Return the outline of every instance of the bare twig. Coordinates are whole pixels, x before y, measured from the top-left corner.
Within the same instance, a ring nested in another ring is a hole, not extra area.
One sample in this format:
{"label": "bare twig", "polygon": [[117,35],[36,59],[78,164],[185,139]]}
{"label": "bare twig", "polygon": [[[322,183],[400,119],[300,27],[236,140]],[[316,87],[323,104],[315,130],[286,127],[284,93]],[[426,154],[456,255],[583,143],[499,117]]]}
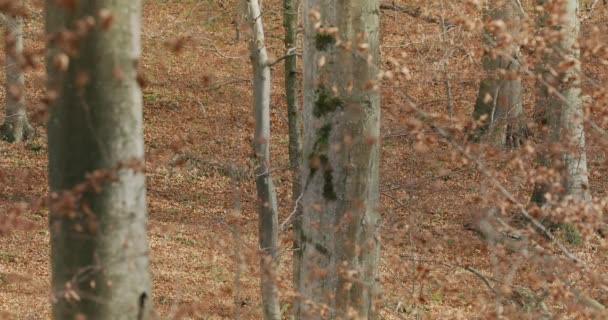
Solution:
{"label": "bare twig", "polygon": [[298,53],[296,48],[291,48],[282,56],[277,58],[272,61],[268,61],[267,64],[268,67],[271,67],[284,60],[289,57],[296,55],[300,56],[301,54]]}
{"label": "bare twig", "polygon": [[[413,17],[418,18],[424,21],[429,23],[442,24],[442,19],[440,18],[429,16],[424,13],[421,8],[407,5],[401,5],[393,3],[384,2],[380,4],[380,9],[387,10],[392,10],[404,13]],[[449,21],[443,21],[443,23],[447,29],[449,29],[458,26],[454,23]]]}
{"label": "bare twig", "polygon": [[412,183],[398,185],[390,187],[382,191],[392,191],[402,189],[413,189],[423,184],[431,182],[438,179],[446,178],[452,175],[467,172],[475,170],[471,168],[461,168],[463,169],[454,170],[444,174],[434,176],[430,178],[420,181]]}
{"label": "bare twig", "polygon": [[292,211],[285,221],[281,224],[279,231],[280,233],[284,233],[289,226],[291,225],[294,220],[300,218],[298,217],[294,217],[294,216],[298,211],[298,205],[302,198],[303,194],[301,193],[297,198],[295,202],[294,207]]}
{"label": "bare twig", "polygon": [[443,15],[444,7],[443,1],[441,1],[442,14],[440,17],[440,24],[442,36],[442,41],[445,48],[444,61],[443,60],[444,74],[444,78],[445,76],[444,82],[446,94],[447,105],[447,109],[450,120],[452,119],[453,109],[452,99],[451,94],[451,87],[449,71],[449,60],[451,52],[448,48],[446,27],[445,20]]}
{"label": "bare twig", "polygon": [[467,266],[463,269],[472,273],[482,280],[489,289],[497,296],[499,295],[499,294],[495,288],[491,285],[487,277],[481,273],[481,272],[474,268],[470,266]]}
{"label": "bare twig", "polygon": [[[234,227],[227,225],[235,240],[234,252],[236,264],[236,268],[234,280],[234,293],[235,291],[234,300],[235,309],[234,312],[234,319],[239,320],[240,318],[240,292],[241,286],[242,260],[241,246],[242,242],[237,223]],[[241,209],[240,199],[238,189],[237,181],[235,173],[235,165],[230,165],[230,173],[233,196],[233,209],[235,213],[239,213]]]}

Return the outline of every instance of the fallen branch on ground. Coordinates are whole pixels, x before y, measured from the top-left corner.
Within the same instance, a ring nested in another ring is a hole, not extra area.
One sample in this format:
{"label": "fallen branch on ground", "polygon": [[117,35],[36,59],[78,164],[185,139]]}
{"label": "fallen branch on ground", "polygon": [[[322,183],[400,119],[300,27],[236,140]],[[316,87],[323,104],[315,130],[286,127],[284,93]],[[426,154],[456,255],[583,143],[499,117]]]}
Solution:
{"label": "fallen branch on ground", "polygon": [[442,22],[442,18],[430,16],[425,14],[421,8],[408,5],[397,4],[393,3],[384,2],[380,4],[380,9],[385,10],[391,10],[401,12],[411,16],[415,18],[418,18],[426,22],[431,23],[442,25],[443,24],[446,30],[457,26],[456,24],[450,21],[446,20]]}

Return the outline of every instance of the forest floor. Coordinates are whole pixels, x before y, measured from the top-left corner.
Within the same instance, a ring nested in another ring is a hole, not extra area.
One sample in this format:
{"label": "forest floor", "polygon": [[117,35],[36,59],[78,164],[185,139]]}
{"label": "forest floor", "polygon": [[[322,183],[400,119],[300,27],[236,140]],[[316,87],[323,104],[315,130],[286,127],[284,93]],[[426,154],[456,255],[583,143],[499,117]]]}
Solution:
{"label": "forest floor", "polygon": [[[143,65],[147,83],[143,90],[147,163],[149,237],[154,307],[159,319],[234,319],[237,312],[242,319],[261,319],[257,247],[257,217],[252,152],[253,116],[246,28],[240,31],[240,40],[236,40],[237,1],[174,1],[144,0],[143,19]],[[393,11],[382,11],[383,68],[389,69],[393,60],[411,69],[412,79],[388,81],[382,89],[382,109],[381,212],[383,219],[381,266],[383,319],[485,319],[491,313],[493,294],[479,277],[464,268],[469,266],[489,276],[501,277],[491,263],[488,243],[462,226],[484,208],[476,199],[481,194],[494,192],[484,185],[482,177],[472,165],[455,160],[449,144],[439,141],[428,149],[416,144],[416,137],[409,134],[402,92],[408,94],[427,112],[445,112],[446,104],[442,59],[448,54],[455,118],[470,116],[481,73],[479,35],[453,28],[445,43],[440,34],[439,26]],[[20,229],[0,236],[0,319],[49,319],[50,310],[48,210],[36,209],[22,212]],[[43,67],[27,72],[27,97],[38,136],[32,141],[20,144],[0,143],[0,216],[17,206],[37,202],[48,194],[45,122],[40,101],[45,87]],[[280,208],[281,223],[291,213],[291,204],[286,109],[282,87],[282,64],[273,67],[272,118],[272,164]],[[590,138],[589,155],[591,186],[595,197],[606,197],[607,183],[606,150]],[[268,13],[263,15],[270,54],[281,57],[283,51],[280,1],[276,0],[263,1]],[[33,1],[26,27],[26,47],[43,52],[41,1]],[[283,252],[279,277],[283,292],[285,316],[290,312],[289,296],[291,273],[291,233],[281,236]],[[570,248],[602,274],[608,272],[605,254],[598,254],[593,242]],[[523,203],[527,203],[533,185],[515,172],[500,181]],[[586,67],[585,73],[602,84],[608,76],[605,69]],[[492,160],[490,167],[503,168],[514,155],[505,151]],[[533,104],[534,85],[526,80],[524,94],[527,113]],[[594,21],[607,21],[606,9],[602,6],[595,11]],[[510,262],[516,264],[527,258],[513,254]],[[606,305],[608,296],[599,294],[593,296]],[[178,53],[171,49],[183,39],[183,48]],[[461,9],[451,8],[448,17]]]}

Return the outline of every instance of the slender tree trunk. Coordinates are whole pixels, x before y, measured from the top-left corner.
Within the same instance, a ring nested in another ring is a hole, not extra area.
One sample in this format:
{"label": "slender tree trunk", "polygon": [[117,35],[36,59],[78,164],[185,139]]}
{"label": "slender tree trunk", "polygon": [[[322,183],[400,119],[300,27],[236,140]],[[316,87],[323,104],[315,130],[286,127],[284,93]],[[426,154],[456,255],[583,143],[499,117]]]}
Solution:
{"label": "slender tree trunk", "polygon": [[297,319],[376,319],[378,310],[375,306],[379,288],[379,242],[380,220],[378,205],[380,100],[376,81],[379,68],[379,2],[375,0],[352,0],[342,1],[320,0],[305,0],[304,5],[304,129],[303,202],[302,240],[303,256],[299,270],[300,305]]}
{"label": "slender tree trunk", "polygon": [[[550,53],[546,53],[541,62],[536,68],[542,80],[537,81],[538,94],[535,109],[535,116],[540,128],[541,134],[544,144],[539,152],[539,162],[540,166],[557,169],[561,177],[562,190],[557,197],[572,196],[577,200],[588,201],[592,198],[588,184],[584,126],[584,115],[582,103],[580,83],[581,66],[579,58],[580,52],[577,42],[580,25],[578,14],[578,0],[564,0],[562,5],[557,7],[558,12],[551,12],[560,15],[560,24],[549,29],[547,23],[547,15],[541,16],[538,20],[538,24],[545,32],[551,49]],[[545,194],[552,191],[546,183],[536,183],[531,201],[542,206],[546,201]],[[559,152],[551,152],[551,145],[562,144],[563,150]],[[537,4],[541,6],[547,4],[548,0],[538,0]]]}
{"label": "slender tree trunk", "polygon": [[257,160],[256,177],[256,183],[259,206],[259,243],[262,250],[261,255],[261,286],[264,314],[264,320],[280,320],[280,307],[279,296],[274,275],[277,263],[278,221],[276,195],[270,171],[270,110],[269,112],[271,78],[268,57],[265,45],[261,11],[258,0],[247,0],[248,6],[248,20],[253,34],[249,42],[253,69],[253,84],[255,124],[254,147]]}
{"label": "slender tree trunk", "polygon": [[486,50],[482,62],[486,76],[481,80],[478,94],[473,114],[474,119],[485,117],[484,125],[478,130],[478,134],[488,135],[490,140],[500,145],[518,146],[523,138],[525,126],[520,118],[522,110],[522,84],[519,75],[520,64],[518,59],[519,47],[517,40],[521,27],[521,9],[516,0],[498,0],[488,2],[488,7],[484,8],[484,17],[486,21],[483,36],[483,40]]}
{"label": "slender tree trunk", "polygon": [[45,5],[46,15],[46,30],[49,40],[46,60],[50,102],[48,126],[50,201],[51,260],[54,319],[149,319],[152,299],[148,260],[145,176],[143,172],[144,151],[141,89],[137,81],[137,70],[140,57],[140,25],[141,3],[137,0],[97,0],[74,2],[61,2],[47,0]]}
{"label": "slender tree trunk", "polygon": [[6,28],[5,55],[5,67],[6,77],[5,90],[6,94],[5,107],[5,116],[4,123],[0,128],[0,134],[5,140],[13,142],[19,142],[30,138],[34,131],[27,118],[25,102],[25,84],[22,57],[24,44],[23,29],[23,18],[9,15],[3,15]]}
{"label": "slender tree trunk", "polygon": [[[294,284],[296,285],[300,282],[299,277],[300,273],[298,269],[300,265],[302,257],[301,242],[301,222],[302,204],[299,200],[302,192],[302,187],[300,175],[302,162],[301,123],[301,117],[298,105],[298,82],[297,55],[293,55],[286,58],[284,67],[285,87],[285,93],[288,112],[289,132],[289,156],[292,175],[292,203],[294,210],[293,220],[294,240],[293,246],[294,254],[293,264]],[[283,24],[285,31],[285,39],[284,43],[287,52],[294,52],[297,48],[297,5],[295,0],[283,0]],[[300,305],[296,304],[294,310],[294,314],[298,314],[299,310],[295,309]]]}

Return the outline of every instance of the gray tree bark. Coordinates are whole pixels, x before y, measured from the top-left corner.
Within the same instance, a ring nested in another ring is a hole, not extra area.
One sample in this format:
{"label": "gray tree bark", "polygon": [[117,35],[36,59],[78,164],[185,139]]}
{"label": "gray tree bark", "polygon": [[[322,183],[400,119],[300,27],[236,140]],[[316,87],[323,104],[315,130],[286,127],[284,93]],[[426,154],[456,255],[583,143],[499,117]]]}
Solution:
{"label": "gray tree bark", "polygon": [[[302,161],[301,122],[301,117],[298,100],[298,91],[299,87],[298,80],[297,55],[294,54],[286,58],[284,68],[286,102],[288,111],[289,143],[289,156],[292,175],[292,204],[294,208],[294,215],[292,221],[294,238],[293,247],[294,252],[293,261],[293,266],[294,284],[299,283],[299,278],[300,273],[298,269],[301,263],[302,256],[301,243],[301,223],[302,205],[300,199],[302,188],[302,181],[300,176]],[[285,38],[284,43],[287,52],[294,52],[297,48],[297,26],[298,20],[296,0],[283,0],[283,24],[285,32]],[[294,314],[298,314],[297,303],[294,307]]]}
{"label": "gray tree bark", "polygon": [[518,59],[519,47],[517,40],[520,32],[522,13],[517,0],[498,0],[489,2],[483,13],[486,24],[483,33],[483,41],[486,49],[482,60],[484,71],[486,75],[481,81],[473,114],[473,118],[477,120],[484,116],[485,120],[483,125],[478,131],[478,135],[486,135],[489,140],[499,145],[519,146],[525,134],[525,126],[520,118],[522,111],[522,84],[519,74],[520,64]]}
{"label": "gray tree bark", "polygon": [[24,44],[23,29],[23,18],[4,13],[3,19],[6,29],[5,54],[5,70],[6,74],[5,91],[6,95],[5,106],[5,115],[4,122],[0,128],[0,135],[6,140],[12,142],[19,142],[30,138],[34,131],[27,118],[25,102],[25,82],[22,58]]}
{"label": "gray tree bark", "polygon": [[376,319],[378,310],[375,305],[379,289],[379,242],[380,220],[378,208],[380,98],[376,80],[379,68],[379,2],[375,0],[352,0],[342,1],[320,0],[304,0],[304,34],[304,104],[303,189],[302,242],[303,256],[299,270],[299,313],[296,319]]}
{"label": "gray tree bark", "polygon": [[[587,171],[587,163],[585,147],[584,118],[580,82],[581,67],[579,58],[580,54],[577,41],[580,26],[578,0],[564,0],[561,8],[559,24],[548,29],[547,15],[541,16],[538,20],[539,27],[554,34],[546,36],[550,50],[543,57],[542,62],[536,68],[541,80],[537,81],[537,101],[535,107],[535,116],[540,128],[541,134],[544,144],[539,152],[539,164],[544,167],[557,169],[561,176],[562,191],[557,197],[572,196],[575,200],[587,201],[591,200]],[[552,191],[546,183],[536,183],[531,201],[541,205],[545,203],[545,194]],[[551,145],[561,144],[564,149],[560,152],[551,152]],[[548,0],[538,0],[537,4],[541,6],[546,4]]]}
{"label": "gray tree bark", "polygon": [[278,237],[278,214],[276,196],[270,170],[270,90],[271,78],[268,56],[265,44],[261,10],[258,0],[247,0],[248,8],[248,20],[251,30],[251,37],[249,41],[251,58],[253,69],[253,85],[255,124],[254,143],[254,149],[257,161],[256,174],[256,183],[259,206],[259,244],[262,251],[260,260],[261,274],[261,285],[264,319],[269,320],[281,320],[279,294],[274,276],[278,257],[277,247]]}
{"label": "gray tree bark", "polygon": [[46,0],[45,5],[45,27],[49,40],[46,59],[50,104],[48,126],[50,201],[51,258],[53,301],[52,313],[54,319],[149,319],[152,299],[148,260],[145,176],[143,172],[144,151],[141,88],[137,81],[140,55],[140,26],[141,4],[139,0],[97,0],[61,3],[53,0]]}

